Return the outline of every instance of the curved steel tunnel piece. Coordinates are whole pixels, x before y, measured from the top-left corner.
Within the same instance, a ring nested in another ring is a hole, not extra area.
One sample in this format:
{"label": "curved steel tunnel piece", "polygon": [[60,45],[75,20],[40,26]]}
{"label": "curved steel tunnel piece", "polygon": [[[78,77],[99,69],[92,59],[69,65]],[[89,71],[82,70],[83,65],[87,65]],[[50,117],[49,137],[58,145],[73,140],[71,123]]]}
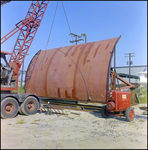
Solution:
{"label": "curved steel tunnel piece", "polygon": [[[27,81],[26,84],[26,93],[33,93],[41,97],[46,97],[52,99],[74,100],[79,101],[87,101],[105,103],[105,96],[109,86],[109,79],[111,63],[112,58],[114,49],[120,37],[115,38],[99,41],[82,44],[71,46],[63,47],[47,50],[42,51],[38,54],[38,58],[34,57],[31,62],[27,71],[26,76]],[[29,75],[31,71],[31,76]]]}

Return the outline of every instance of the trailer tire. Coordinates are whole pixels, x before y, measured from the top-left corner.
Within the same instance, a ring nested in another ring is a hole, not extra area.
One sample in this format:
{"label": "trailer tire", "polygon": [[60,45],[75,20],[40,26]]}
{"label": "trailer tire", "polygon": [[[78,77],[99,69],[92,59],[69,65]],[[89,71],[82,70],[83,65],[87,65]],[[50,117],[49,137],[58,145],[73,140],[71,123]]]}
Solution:
{"label": "trailer tire", "polygon": [[21,106],[19,106],[18,110],[19,114],[23,115],[23,113],[21,109]]}
{"label": "trailer tire", "polygon": [[134,109],[132,107],[128,107],[126,110],[125,114],[127,121],[131,122],[134,118],[135,114]]}
{"label": "trailer tire", "polygon": [[39,103],[37,99],[37,98],[34,97],[34,96],[31,96],[27,97],[23,103],[22,103],[20,108],[23,114],[26,115],[31,115],[36,114],[37,110],[39,107]]}
{"label": "trailer tire", "polygon": [[1,101],[1,118],[5,118],[3,119],[8,118],[12,118],[16,116],[18,112],[18,108],[19,106],[17,100],[15,100],[15,99],[11,97],[8,97],[4,99]]}
{"label": "trailer tire", "polygon": [[103,106],[101,110],[101,114],[103,118],[108,118],[109,115],[106,114],[106,106]]}

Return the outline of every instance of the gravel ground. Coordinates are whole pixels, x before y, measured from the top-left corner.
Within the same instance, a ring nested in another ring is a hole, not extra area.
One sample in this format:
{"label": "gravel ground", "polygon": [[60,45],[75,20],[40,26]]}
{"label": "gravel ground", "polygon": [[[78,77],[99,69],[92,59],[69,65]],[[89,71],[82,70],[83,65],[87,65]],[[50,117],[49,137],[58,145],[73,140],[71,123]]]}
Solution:
{"label": "gravel ground", "polygon": [[47,115],[46,113],[42,113],[38,112],[37,114],[29,116],[18,115],[14,118],[10,119],[1,119],[1,148],[4,149],[49,149],[101,149],[146,149],[147,147],[147,116],[142,113],[146,111],[139,109],[138,104],[135,108],[135,119],[131,122],[127,122],[125,117],[110,116],[110,117],[106,119],[102,118],[100,113],[77,111],[72,110],[64,109],[64,112],[68,115],[56,115],[58,114]]}

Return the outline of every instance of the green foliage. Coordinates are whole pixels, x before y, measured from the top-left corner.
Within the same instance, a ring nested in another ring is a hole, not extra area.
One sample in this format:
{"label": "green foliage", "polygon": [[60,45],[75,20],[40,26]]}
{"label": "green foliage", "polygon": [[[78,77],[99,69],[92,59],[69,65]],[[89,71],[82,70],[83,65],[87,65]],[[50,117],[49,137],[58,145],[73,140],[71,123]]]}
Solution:
{"label": "green foliage", "polygon": [[139,122],[145,122],[145,120],[141,119],[140,118]]}
{"label": "green foliage", "polygon": [[136,92],[139,102],[142,103],[147,103],[147,87],[143,86],[140,86],[137,90],[136,88]]}
{"label": "green foliage", "polygon": [[36,121],[40,121],[42,119],[37,119],[39,120],[33,120]]}
{"label": "green foliage", "polygon": [[23,120],[25,119],[20,119],[19,122],[18,120],[16,124],[23,124],[27,123]]}
{"label": "green foliage", "polygon": [[19,86],[18,89],[18,91],[12,91],[12,93],[18,93],[16,92],[21,93],[25,93],[25,86],[21,86],[23,87]]}
{"label": "green foliage", "polygon": [[25,93],[25,86],[21,86],[23,87],[18,87],[18,93]]}

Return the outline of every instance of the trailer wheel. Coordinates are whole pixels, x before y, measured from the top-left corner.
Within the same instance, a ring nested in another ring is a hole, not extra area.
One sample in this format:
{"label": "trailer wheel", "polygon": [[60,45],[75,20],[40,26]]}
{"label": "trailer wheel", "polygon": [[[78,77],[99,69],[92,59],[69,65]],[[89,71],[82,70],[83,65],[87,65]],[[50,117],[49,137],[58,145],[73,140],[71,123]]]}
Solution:
{"label": "trailer wheel", "polygon": [[18,111],[22,116],[23,114],[23,113],[21,109],[21,106],[19,106]]}
{"label": "trailer wheel", "polygon": [[18,107],[19,107],[18,103],[15,99],[11,97],[8,97],[4,99],[1,101],[1,118],[12,118],[16,116],[18,112]]}
{"label": "trailer wheel", "polygon": [[101,114],[103,118],[108,118],[109,115],[106,114],[106,106],[103,106],[101,110]]}
{"label": "trailer wheel", "polygon": [[132,107],[128,107],[126,110],[125,115],[128,122],[129,120],[129,122],[133,120],[135,115],[134,110]]}
{"label": "trailer wheel", "polygon": [[39,104],[38,100],[34,97],[33,96],[29,96],[29,98],[28,96],[22,104],[21,103],[21,108],[20,108],[23,114],[27,115],[31,115],[36,113],[38,108],[39,108]]}

